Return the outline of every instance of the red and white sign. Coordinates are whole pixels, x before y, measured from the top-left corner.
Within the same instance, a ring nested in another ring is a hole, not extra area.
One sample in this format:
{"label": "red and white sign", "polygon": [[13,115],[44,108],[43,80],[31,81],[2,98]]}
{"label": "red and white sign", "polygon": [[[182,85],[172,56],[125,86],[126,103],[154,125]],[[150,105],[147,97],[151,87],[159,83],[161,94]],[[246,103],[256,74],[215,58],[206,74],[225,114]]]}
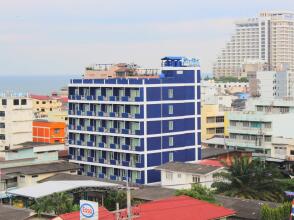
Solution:
{"label": "red and white sign", "polygon": [[80,200],[80,220],[98,220],[98,203],[96,202],[89,201],[85,200]]}

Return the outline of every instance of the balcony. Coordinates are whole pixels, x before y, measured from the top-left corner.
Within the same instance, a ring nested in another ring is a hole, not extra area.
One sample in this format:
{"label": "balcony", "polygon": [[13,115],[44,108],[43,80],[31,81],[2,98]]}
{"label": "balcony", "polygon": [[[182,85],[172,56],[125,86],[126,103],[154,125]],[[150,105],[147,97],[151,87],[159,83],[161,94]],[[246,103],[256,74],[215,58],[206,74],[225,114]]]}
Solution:
{"label": "balcony", "polygon": [[93,116],[93,111],[87,111],[87,114],[85,115],[89,116]]}
{"label": "balcony", "polygon": [[105,143],[104,142],[100,142],[98,145],[98,147],[103,148],[105,147]]}
{"label": "balcony", "polygon": [[110,175],[110,180],[115,180],[113,181],[117,180],[117,176],[115,175]]}
{"label": "balcony", "polygon": [[144,148],[140,146],[135,146],[135,150],[138,151],[144,151]]}
{"label": "balcony", "polygon": [[105,174],[103,173],[99,173],[98,176],[98,178],[103,178],[101,179],[105,178]]}
{"label": "balcony", "polygon": [[117,149],[118,147],[117,146],[119,145],[112,143],[109,145],[111,149]]}
{"label": "balcony", "polygon": [[129,118],[129,113],[122,113],[121,116],[123,118]]}
{"label": "balcony", "polygon": [[93,162],[94,160],[94,158],[92,157],[87,157],[87,162]]}
{"label": "balcony", "polygon": [[105,164],[105,159],[104,158],[100,158],[99,157],[98,162],[103,164],[104,162]]}
{"label": "balcony", "polygon": [[98,112],[98,116],[103,117],[104,116],[104,112],[100,111]]}
{"label": "balcony", "polygon": [[114,159],[110,159],[110,164],[113,165],[117,165],[118,163],[118,161]]}
{"label": "balcony", "polygon": [[144,164],[140,162],[136,162],[135,165],[137,168],[143,168],[144,166]]}
{"label": "balcony", "polygon": [[130,163],[129,161],[124,161],[123,159],[122,164],[122,166],[125,166],[129,167]]}
{"label": "balcony", "polygon": [[105,101],[106,100],[105,96],[99,96],[96,98],[100,101]]}
{"label": "balcony", "polygon": [[88,141],[87,143],[87,147],[88,146],[92,147],[95,146],[93,141]]}
{"label": "balcony", "polygon": [[94,131],[94,127],[92,126],[87,126],[87,131]]}
{"label": "balcony", "polygon": [[121,101],[129,101],[129,96],[122,96],[121,99]]}
{"label": "balcony", "polygon": [[98,130],[98,132],[104,132],[105,130],[105,128],[103,127],[99,127]]}
{"label": "balcony", "polygon": [[122,146],[122,150],[129,150],[129,145],[123,144]]}
{"label": "balcony", "polygon": [[109,131],[111,133],[116,133],[117,131],[117,129],[115,128],[110,128]]}
{"label": "balcony", "polygon": [[122,134],[129,134],[130,132],[130,130],[128,129],[121,129]]}

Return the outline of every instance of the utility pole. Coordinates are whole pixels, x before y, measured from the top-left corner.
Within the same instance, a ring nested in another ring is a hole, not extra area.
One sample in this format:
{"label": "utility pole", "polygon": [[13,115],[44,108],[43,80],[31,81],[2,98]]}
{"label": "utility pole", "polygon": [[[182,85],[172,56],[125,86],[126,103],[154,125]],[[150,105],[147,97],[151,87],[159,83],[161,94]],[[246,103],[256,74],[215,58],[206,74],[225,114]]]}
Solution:
{"label": "utility pole", "polygon": [[129,183],[129,178],[127,174],[127,185],[126,183],[127,191],[127,217],[128,215],[127,219],[130,220],[132,220],[131,207],[131,194],[129,185],[128,181]]}

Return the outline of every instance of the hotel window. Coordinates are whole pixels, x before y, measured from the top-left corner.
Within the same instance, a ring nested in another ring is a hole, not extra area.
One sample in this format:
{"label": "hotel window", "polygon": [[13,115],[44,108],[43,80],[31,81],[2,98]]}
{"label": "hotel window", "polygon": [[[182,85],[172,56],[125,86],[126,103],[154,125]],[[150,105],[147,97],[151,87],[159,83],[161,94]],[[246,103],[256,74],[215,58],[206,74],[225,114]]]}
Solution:
{"label": "hotel window", "polygon": [[168,114],[173,114],[173,105],[169,105],[168,108]]}
{"label": "hotel window", "polygon": [[5,111],[0,111],[0,117],[4,117],[5,115]]}
{"label": "hotel window", "polygon": [[169,156],[168,154],[169,158],[168,157],[169,162],[175,161],[174,160],[174,156],[173,152],[169,152]]}
{"label": "hotel window", "polygon": [[169,121],[169,124],[168,122],[169,129],[170,131],[174,129],[174,122],[173,121]]}
{"label": "hotel window", "polygon": [[169,146],[173,146],[174,145],[174,141],[173,137],[169,137]]}
{"label": "hotel window", "polygon": [[168,89],[168,98],[173,98],[173,89]]}
{"label": "hotel window", "polygon": [[2,99],[2,105],[7,105],[7,100],[6,99]]}
{"label": "hotel window", "polygon": [[195,183],[199,183],[200,181],[200,177],[198,176],[192,176],[192,182]]}

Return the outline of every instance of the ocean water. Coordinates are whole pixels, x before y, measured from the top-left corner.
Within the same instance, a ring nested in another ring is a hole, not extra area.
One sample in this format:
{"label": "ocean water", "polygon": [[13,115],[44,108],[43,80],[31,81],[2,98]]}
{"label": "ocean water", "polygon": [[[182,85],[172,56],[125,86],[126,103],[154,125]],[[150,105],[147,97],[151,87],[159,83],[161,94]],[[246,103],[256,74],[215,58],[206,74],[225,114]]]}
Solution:
{"label": "ocean water", "polygon": [[67,86],[71,78],[78,78],[82,76],[78,75],[53,75],[31,76],[27,75],[29,76],[0,76],[0,93],[9,91],[9,92],[37,94],[47,95],[54,91],[57,91],[63,87]]}

